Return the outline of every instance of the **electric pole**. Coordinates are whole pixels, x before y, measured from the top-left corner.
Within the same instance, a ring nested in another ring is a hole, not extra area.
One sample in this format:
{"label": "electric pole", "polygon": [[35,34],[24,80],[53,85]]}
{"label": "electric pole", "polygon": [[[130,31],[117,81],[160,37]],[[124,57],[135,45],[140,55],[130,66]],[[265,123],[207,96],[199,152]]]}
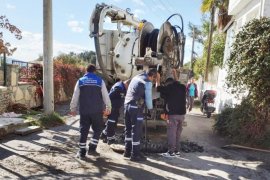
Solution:
{"label": "electric pole", "polygon": [[44,64],[43,67],[43,97],[44,113],[47,114],[52,114],[54,111],[54,96],[53,75],[53,61],[52,54],[53,56],[52,37],[52,0],[43,0],[43,59]]}
{"label": "electric pole", "polygon": [[195,29],[193,24],[193,29],[192,42],[191,56],[191,60],[190,63],[191,61],[190,67],[193,72],[193,67],[194,63],[193,65],[194,61],[193,63],[194,57],[194,49],[195,35]]}

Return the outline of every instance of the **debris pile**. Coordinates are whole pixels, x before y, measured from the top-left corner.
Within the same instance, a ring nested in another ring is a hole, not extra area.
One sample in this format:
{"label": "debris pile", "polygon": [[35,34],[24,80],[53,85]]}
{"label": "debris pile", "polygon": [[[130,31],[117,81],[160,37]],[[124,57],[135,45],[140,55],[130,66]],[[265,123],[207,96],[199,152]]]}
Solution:
{"label": "debris pile", "polygon": [[[167,142],[154,142],[150,140],[141,139],[141,150],[142,152],[153,153],[163,153],[168,151],[168,146]],[[203,152],[204,150],[203,146],[198,145],[196,142],[186,141],[182,141],[184,142],[180,142],[181,151],[186,153],[195,152]],[[126,143],[124,141],[125,137],[124,134],[116,134],[116,144],[122,144]]]}

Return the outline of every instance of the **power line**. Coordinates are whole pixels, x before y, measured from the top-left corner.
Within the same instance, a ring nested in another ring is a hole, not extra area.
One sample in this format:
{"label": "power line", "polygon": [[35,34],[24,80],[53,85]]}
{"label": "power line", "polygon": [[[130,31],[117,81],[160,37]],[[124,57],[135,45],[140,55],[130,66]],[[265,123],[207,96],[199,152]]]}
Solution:
{"label": "power line", "polygon": [[173,12],[170,8],[171,7],[168,8],[166,4],[164,4],[162,0],[160,0],[158,1],[162,4],[163,8],[164,6],[166,10],[167,9],[170,13],[174,13]]}

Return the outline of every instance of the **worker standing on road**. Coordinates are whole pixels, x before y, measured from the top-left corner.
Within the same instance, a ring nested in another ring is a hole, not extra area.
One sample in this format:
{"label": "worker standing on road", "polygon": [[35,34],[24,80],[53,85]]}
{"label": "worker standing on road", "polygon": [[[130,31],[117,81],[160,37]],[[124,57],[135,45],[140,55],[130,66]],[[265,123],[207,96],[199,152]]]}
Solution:
{"label": "worker standing on road", "polygon": [[194,78],[191,78],[190,82],[187,86],[186,88],[187,96],[187,108],[190,112],[192,110],[194,102],[194,99],[198,97],[197,83],[196,85],[195,80]]}
{"label": "worker standing on road", "polygon": [[186,86],[177,81],[176,76],[176,72],[174,69],[173,72],[175,79],[171,78],[168,78],[165,82],[165,86],[161,86],[160,83],[160,74],[157,74],[157,78],[156,83],[157,91],[161,93],[161,98],[162,96],[165,100],[166,104],[166,111],[168,115],[167,126],[168,152],[161,155],[168,157],[173,157],[177,155],[179,156],[180,154],[180,137],[182,130],[182,124],[185,118],[186,110]]}
{"label": "worker standing on road", "polygon": [[106,126],[101,135],[101,139],[109,144],[111,144],[115,143],[115,129],[117,126],[119,115],[120,108],[123,106],[126,93],[130,80],[126,80],[126,81],[123,82],[123,81],[116,82],[111,89],[109,95],[112,105],[112,109],[111,113],[108,117],[108,119],[106,123]]}
{"label": "worker standing on road", "polygon": [[140,152],[140,141],[142,133],[142,127],[144,118],[143,115],[144,105],[145,103],[148,109],[153,109],[152,98],[152,82],[154,82],[157,74],[157,69],[149,69],[148,71],[141,74],[137,75],[132,79],[128,88],[127,93],[124,104],[125,110],[125,150],[124,157],[130,157],[130,161],[142,161],[147,159]]}
{"label": "worker standing on road", "polygon": [[98,144],[99,138],[102,131],[103,121],[103,113],[109,116],[111,109],[111,102],[104,82],[101,77],[100,77],[95,74],[97,68],[91,64],[87,67],[87,73],[77,81],[74,91],[70,106],[70,110],[71,110],[70,114],[74,116],[76,115],[76,111],[79,104],[80,122],[80,135],[79,146],[80,148],[76,156],[81,159],[85,157],[86,153],[86,142],[90,127],[91,126],[93,130],[93,136],[89,144],[88,155],[97,155],[96,149]]}

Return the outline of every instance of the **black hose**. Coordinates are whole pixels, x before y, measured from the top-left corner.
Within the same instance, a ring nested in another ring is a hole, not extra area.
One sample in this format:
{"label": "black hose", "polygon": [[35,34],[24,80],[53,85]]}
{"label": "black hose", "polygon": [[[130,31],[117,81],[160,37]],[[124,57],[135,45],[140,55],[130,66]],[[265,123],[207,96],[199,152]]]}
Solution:
{"label": "black hose", "polygon": [[94,32],[95,36],[94,37],[94,41],[96,52],[97,59],[103,75],[105,79],[111,83],[113,83],[114,82],[112,78],[109,76],[107,72],[104,64],[102,59],[100,47],[99,38],[99,18],[101,11],[107,6],[105,6],[99,5],[101,6],[96,6],[95,14],[95,18],[93,19],[94,23]]}
{"label": "black hose", "polygon": [[165,21],[169,21],[173,16],[177,16],[180,17],[181,21],[181,23],[182,27],[180,28],[182,33],[184,29],[183,19],[181,15],[177,13],[173,14]]}

